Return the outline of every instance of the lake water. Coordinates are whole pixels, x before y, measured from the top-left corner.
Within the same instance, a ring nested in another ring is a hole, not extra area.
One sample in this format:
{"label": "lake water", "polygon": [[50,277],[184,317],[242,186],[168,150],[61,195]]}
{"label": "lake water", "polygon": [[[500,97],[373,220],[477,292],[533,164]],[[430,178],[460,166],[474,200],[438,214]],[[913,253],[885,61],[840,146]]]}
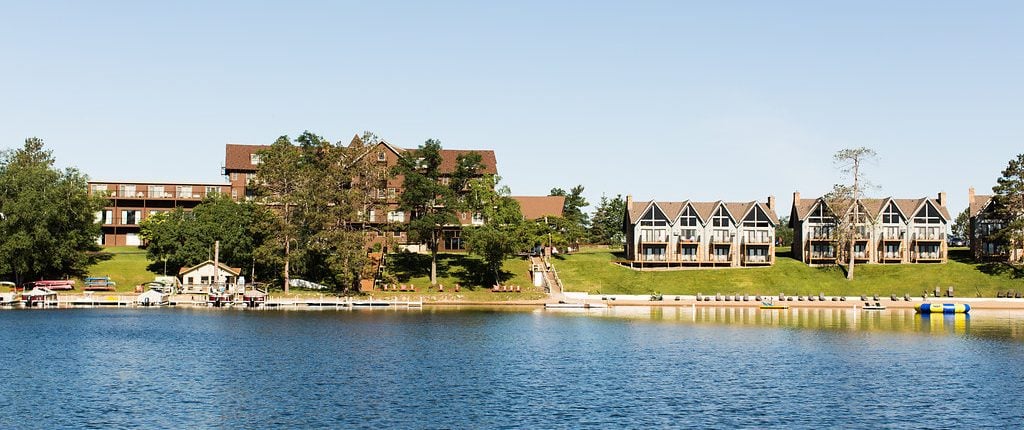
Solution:
{"label": "lake water", "polygon": [[499,308],[341,311],[267,311],[160,309],[0,310],[0,356],[8,372],[0,387],[0,428],[208,428],[475,428],[854,427],[1022,427],[1024,419],[1018,398],[1024,387],[1024,312],[976,311],[969,317],[922,317],[901,309],[874,313],[841,309],[772,311],[716,308],[620,308],[604,311],[570,312]]}

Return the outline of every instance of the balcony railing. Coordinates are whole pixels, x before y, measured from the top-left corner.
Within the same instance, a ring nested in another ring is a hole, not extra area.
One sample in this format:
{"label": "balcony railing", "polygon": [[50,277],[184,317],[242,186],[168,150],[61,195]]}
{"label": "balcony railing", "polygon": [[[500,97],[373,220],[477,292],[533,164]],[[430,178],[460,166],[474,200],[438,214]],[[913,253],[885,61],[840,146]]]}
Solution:
{"label": "balcony railing", "polygon": [[884,233],[880,235],[880,240],[883,241],[902,241],[905,237],[905,232],[901,232],[897,235],[893,235]]}
{"label": "balcony railing", "polygon": [[[136,199],[159,200],[201,200],[212,194],[222,194],[227,195],[228,187],[215,192],[207,193],[206,190],[195,190],[191,192],[154,191],[144,190],[126,191],[120,190],[107,192],[107,197],[114,199]],[[95,191],[91,192],[95,195],[104,191]]]}
{"label": "balcony railing", "polygon": [[912,240],[919,241],[945,241],[946,237],[945,233],[914,233]]}
{"label": "balcony railing", "polygon": [[699,243],[701,239],[702,238],[698,235],[699,236],[679,236],[679,242]]}
{"label": "balcony railing", "polygon": [[745,263],[770,263],[772,260],[771,256],[767,255],[747,255],[745,259]]}
{"label": "balcony railing", "polygon": [[724,254],[713,254],[709,256],[709,261],[714,262],[731,262],[733,259],[732,253],[722,255]]}
{"label": "balcony railing", "polygon": [[656,236],[654,237],[641,237],[638,243],[645,244],[664,244],[668,243],[668,236]]}
{"label": "balcony railing", "polygon": [[712,236],[711,241],[711,243],[716,244],[728,244],[733,242],[734,238],[733,236],[728,237],[720,236]]}
{"label": "balcony railing", "polygon": [[941,252],[912,252],[912,259],[916,261],[923,260],[942,260],[944,257],[944,253],[940,251]]}
{"label": "balcony railing", "polygon": [[685,262],[694,262],[698,261],[697,256],[698,255],[677,255],[676,257],[676,261]]}
{"label": "balcony railing", "polygon": [[834,235],[830,232],[811,232],[809,235],[809,239],[814,240],[832,240]]}

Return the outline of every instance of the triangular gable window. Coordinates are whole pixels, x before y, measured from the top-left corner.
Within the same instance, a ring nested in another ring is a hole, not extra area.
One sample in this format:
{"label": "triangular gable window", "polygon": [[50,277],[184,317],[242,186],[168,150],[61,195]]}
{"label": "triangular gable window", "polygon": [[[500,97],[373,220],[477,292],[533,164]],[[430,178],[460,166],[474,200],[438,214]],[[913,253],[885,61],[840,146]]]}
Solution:
{"label": "triangular gable window", "polygon": [[728,227],[730,224],[730,218],[724,206],[720,205],[713,214],[712,218],[713,226],[718,227]]}
{"label": "triangular gable window", "polygon": [[890,202],[883,211],[882,214],[882,224],[900,224],[905,222],[905,221],[897,206],[894,202]]}
{"label": "triangular gable window", "polygon": [[830,212],[831,211],[826,210],[824,203],[819,203],[811,213],[808,218],[808,222],[821,224],[828,223],[834,223],[834,219]]}
{"label": "triangular gable window", "polygon": [[668,224],[667,218],[663,212],[655,205],[650,208],[640,219],[639,224],[643,226],[667,226]]}
{"label": "triangular gable window", "polygon": [[680,216],[680,226],[698,226],[700,222],[697,212],[693,209],[691,205],[687,205]]}
{"label": "triangular gable window", "polygon": [[918,224],[937,224],[942,223],[942,218],[937,209],[933,207],[931,203],[926,203],[924,207],[922,207],[914,217],[914,222]]}
{"label": "triangular gable window", "polygon": [[755,206],[753,210],[747,215],[742,224],[746,227],[770,227],[770,221],[767,215],[763,212],[759,206]]}

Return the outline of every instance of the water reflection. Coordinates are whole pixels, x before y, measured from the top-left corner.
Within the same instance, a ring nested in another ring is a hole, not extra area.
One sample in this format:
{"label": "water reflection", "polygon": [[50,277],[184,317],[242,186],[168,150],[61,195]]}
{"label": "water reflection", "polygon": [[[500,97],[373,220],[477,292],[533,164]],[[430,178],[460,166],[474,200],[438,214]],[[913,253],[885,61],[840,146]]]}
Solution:
{"label": "water reflection", "polygon": [[892,309],[880,311],[867,311],[850,308],[793,308],[786,310],[765,310],[748,307],[615,307],[607,310],[575,312],[575,314],[599,317],[645,320],[657,322],[675,322],[693,324],[706,324],[846,331],[853,332],[897,332],[939,336],[952,336],[1024,340],[1024,310],[976,310],[968,314],[940,315],[919,315],[911,309]]}

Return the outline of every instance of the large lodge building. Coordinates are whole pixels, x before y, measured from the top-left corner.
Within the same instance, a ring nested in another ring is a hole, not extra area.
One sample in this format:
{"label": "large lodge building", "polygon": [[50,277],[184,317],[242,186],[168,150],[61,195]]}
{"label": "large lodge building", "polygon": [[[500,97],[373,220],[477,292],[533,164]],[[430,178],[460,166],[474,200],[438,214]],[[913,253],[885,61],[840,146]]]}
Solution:
{"label": "large lodge building", "polygon": [[[107,195],[110,203],[96,216],[102,223],[102,234],[98,241],[105,246],[137,246],[142,244],[139,234],[141,221],[155,214],[179,207],[189,210],[197,206],[208,194],[219,193],[241,200],[252,197],[252,189],[248,186],[254,178],[260,161],[259,152],[269,145],[252,145],[226,144],[225,161],[222,173],[229,182],[225,184],[94,181],[89,183],[89,193]],[[398,198],[403,180],[400,176],[383,180],[377,192],[377,207],[382,210],[370,210],[365,216],[368,231],[374,242],[383,242],[389,236],[401,245],[409,245],[406,234],[400,229],[385,229],[386,224],[407,223],[410,217],[398,208]],[[457,157],[473,152],[480,154],[483,167],[481,175],[497,175],[496,157],[493,150],[464,150],[442,149],[441,179],[454,173]],[[400,158],[413,150],[397,147],[383,141],[365,149],[366,155],[388,169],[397,165]],[[459,213],[460,224],[444,229],[441,250],[464,250],[461,238],[462,226],[482,224],[482,218],[470,213]],[[349,146],[362,146],[362,140],[356,135]]]}

